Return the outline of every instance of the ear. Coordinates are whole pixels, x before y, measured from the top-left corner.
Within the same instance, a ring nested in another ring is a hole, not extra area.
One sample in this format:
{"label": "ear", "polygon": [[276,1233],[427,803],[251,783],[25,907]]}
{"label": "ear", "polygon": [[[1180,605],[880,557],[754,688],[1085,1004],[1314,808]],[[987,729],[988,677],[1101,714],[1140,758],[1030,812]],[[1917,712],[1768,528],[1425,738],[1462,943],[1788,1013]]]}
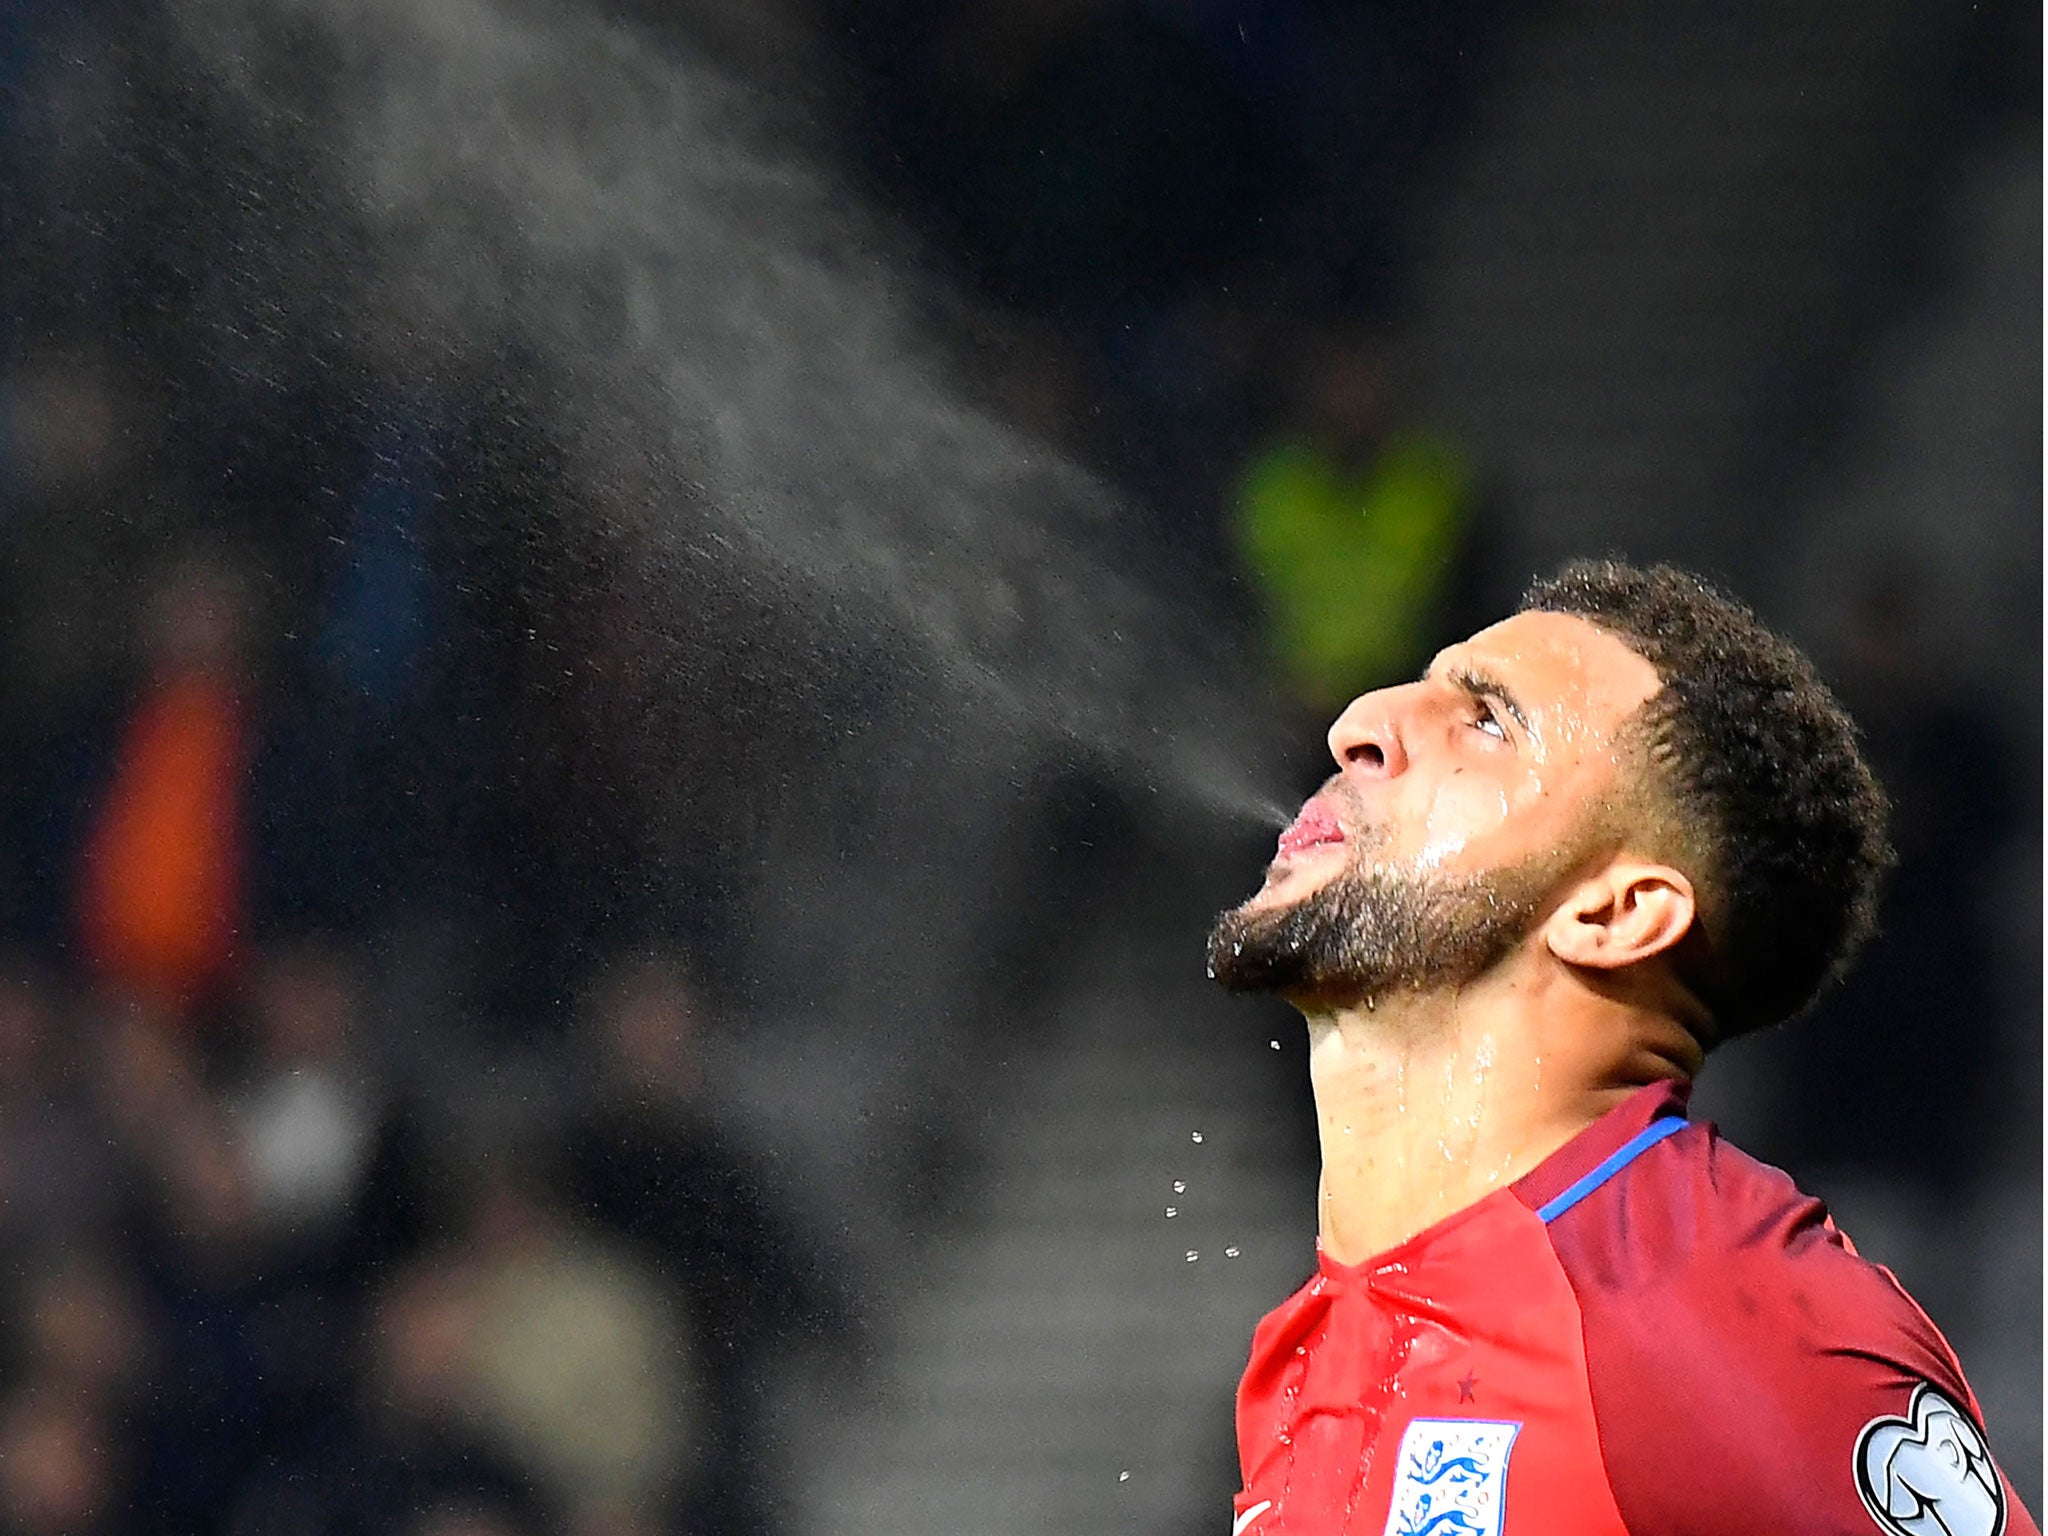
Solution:
{"label": "ear", "polygon": [[1545,943],[1554,956],[1570,965],[1613,970],[1635,964],[1671,950],[1694,928],[1697,912],[1695,893],[1688,877],[1668,865],[1617,862],[1577,885],[1544,925]]}

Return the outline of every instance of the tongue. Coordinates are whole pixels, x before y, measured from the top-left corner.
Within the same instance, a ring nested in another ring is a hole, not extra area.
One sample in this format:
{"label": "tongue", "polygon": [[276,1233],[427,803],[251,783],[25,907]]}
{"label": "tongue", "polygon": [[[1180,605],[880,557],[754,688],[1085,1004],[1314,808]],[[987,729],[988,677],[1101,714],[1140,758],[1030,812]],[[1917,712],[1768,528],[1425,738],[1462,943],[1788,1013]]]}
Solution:
{"label": "tongue", "polygon": [[1304,806],[1294,822],[1280,836],[1277,847],[1282,854],[1297,853],[1320,844],[1342,840],[1342,830],[1334,814],[1325,804],[1313,800]]}

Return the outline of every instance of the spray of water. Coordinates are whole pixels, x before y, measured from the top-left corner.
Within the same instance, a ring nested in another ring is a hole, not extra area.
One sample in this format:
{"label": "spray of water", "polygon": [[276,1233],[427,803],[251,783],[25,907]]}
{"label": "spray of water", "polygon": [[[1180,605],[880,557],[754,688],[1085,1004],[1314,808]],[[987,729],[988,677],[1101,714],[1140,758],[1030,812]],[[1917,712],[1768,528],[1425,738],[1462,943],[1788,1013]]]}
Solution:
{"label": "spray of water", "polygon": [[[259,419],[310,375],[341,383],[367,415],[396,386],[426,410],[492,411],[495,441],[531,439],[549,478],[524,509],[465,503],[449,517],[520,522],[500,544],[614,633],[601,659],[561,638],[562,666],[604,667],[649,749],[575,789],[599,800],[652,780],[683,806],[651,808],[647,842],[699,843],[761,801],[776,802],[740,856],[715,859],[751,1007],[776,1023],[749,1038],[757,1114],[794,1157],[826,1168],[833,1205],[883,1212],[889,1169],[864,1139],[888,1133],[874,1106],[918,1101],[920,1074],[997,1007],[984,940],[1031,877],[1032,797],[1077,765],[1205,840],[1291,817],[1271,757],[1282,741],[1211,612],[1138,578],[1119,499],[1098,480],[973,406],[931,316],[942,305],[921,262],[806,146],[804,117],[673,42],[565,0],[167,0],[133,59],[71,59],[55,92],[83,102],[77,143],[115,163],[111,184],[181,213],[155,257],[178,272],[180,334],[209,357],[208,409],[225,389]],[[121,242],[122,192],[95,185],[83,164],[45,243],[69,260]],[[1189,985],[1201,986],[1198,931],[1185,935]],[[227,128],[177,137],[188,118]]]}
{"label": "spray of water", "polygon": [[749,87],[610,18],[501,0],[181,0],[175,11],[191,56],[260,123],[314,144],[340,204],[356,314],[373,319],[381,344],[415,359],[506,354],[521,359],[600,514],[653,559],[779,595],[784,624],[899,636],[928,703],[923,726],[958,754],[963,718],[979,742],[1039,741],[1105,757],[1177,807],[1284,823],[1257,755],[1263,732],[1233,658],[1182,605],[1130,578],[1116,498],[1097,480],[969,405],[924,318],[916,263],[806,149],[788,118]]}

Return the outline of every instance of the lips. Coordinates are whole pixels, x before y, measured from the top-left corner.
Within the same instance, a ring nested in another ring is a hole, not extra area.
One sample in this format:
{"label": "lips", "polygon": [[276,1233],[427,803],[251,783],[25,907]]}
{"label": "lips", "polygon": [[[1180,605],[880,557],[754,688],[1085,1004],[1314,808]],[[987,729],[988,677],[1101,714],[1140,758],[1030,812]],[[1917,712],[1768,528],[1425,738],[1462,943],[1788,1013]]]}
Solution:
{"label": "lips", "polygon": [[1344,833],[1332,808],[1318,797],[1305,804],[1295,820],[1278,838],[1277,855],[1283,857],[1298,855],[1316,847],[1340,843],[1344,840]]}

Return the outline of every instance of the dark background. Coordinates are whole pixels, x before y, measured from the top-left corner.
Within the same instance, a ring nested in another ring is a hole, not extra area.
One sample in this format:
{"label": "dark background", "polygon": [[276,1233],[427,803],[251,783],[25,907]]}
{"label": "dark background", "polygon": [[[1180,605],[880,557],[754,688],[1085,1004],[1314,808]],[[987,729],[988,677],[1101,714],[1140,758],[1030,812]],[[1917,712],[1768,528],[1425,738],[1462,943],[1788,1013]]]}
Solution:
{"label": "dark background", "polygon": [[2040,1496],[2040,34],[2025,7],[1685,5],[1042,0],[357,5],[91,2],[0,13],[0,1230],[0,1520],[23,1533],[1215,1529],[1235,1481],[1227,1413],[1249,1324],[1307,1269],[1313,1146],[1290,1018],[1206,996],[1201,930],[1256,879],[1270,818],[1312,786],[1333,708],[1502,612],[1529,575],[1581,551],[1679,560],[1718,577],[1809,648],[1858,717],[1896,805],[1901,866],[1874,951],[1811,1017],[1716,1060],[1697,1101],[1753,1153],[1789,1166],[1948,1331],[2028,1503]]}

